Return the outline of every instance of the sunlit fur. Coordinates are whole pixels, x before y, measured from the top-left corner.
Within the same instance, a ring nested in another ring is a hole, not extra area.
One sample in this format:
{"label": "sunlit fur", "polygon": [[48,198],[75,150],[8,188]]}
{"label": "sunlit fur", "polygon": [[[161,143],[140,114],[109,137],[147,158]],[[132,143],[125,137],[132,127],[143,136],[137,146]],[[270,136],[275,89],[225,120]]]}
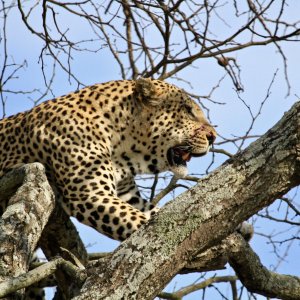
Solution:
{"label": "sunlit fur", "polygon": [[[191,156],[198,156],[207,153],[210,144],[215,138],[216,132],[207,121],[201,109],[182,90],[165,82],[154,80],[141,79],[137,81],[113,81],[88,87],[73,93],[43,103],[29,111],[15,115],[0,121],[0,176],[21,164],[39,161],[44,164],[48,178],[56,193],[58,199],[67,213],[75,217],[80,221],[113,238],[123,240],[148,220],[157,209],[142,199],[134,181],[135,174],[154,173],[169,170],[180,176],[187,175],[186,165],[170,165],[167,156],[167,151],[173,147],[180,146],[189,147]],[[3,203],[1,209],[5,208]]]}

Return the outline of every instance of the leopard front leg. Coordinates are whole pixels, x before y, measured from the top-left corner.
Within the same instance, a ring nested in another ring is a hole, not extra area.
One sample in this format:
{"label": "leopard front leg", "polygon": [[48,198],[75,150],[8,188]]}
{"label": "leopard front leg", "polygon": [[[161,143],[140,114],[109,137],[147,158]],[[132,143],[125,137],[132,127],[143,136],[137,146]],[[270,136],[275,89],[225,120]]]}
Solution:
{"label": "leopard front leg", "polygon": [[74,216],[81,222],[96,229],[98,231],[108,236],[121,241],[129,237],[135,231],[143,225],[150,217],[150,213],[144,213],[129,203],[123,201],[118,197],[115,185],[112,168],[107,162],[105,165],[105,172],[100,172],[101,168],[100,159],[92,163],[88,163],[83,166],[78,164],[76,168],[69,171],[65,168],[56,174],[56,186],[63,199],[62,206],[68,214]]}
{"label": "leopard front leg", "polygon": [[150,216],[154,215],[159,209],[159,207],[153,205],[151,202],[147,201],[141,197],[139,190],[132,175],[129,175],[129,176],[117,182],[117,196],[123,201],[133,206],[147,215]]}

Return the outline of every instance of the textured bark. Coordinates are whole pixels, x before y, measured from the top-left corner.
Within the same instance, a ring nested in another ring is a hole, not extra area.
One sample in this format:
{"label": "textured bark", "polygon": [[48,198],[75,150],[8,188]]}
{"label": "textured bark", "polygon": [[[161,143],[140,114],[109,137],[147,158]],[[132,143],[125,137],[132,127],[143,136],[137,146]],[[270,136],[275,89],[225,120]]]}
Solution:
{"label": "textured bark", "polygon": [[[205,272],[218,270],[225,269],[225,265],[228,263],[232,245],[231,244],[231,235],[216,246],[212,247],[204,252],[194,256],[185,266],[179,273],[182,274],[186,274],[196,272]],[[95,272],[100,273],[105,272],[106,265],[112,258],[112,253],[108,253],[105,255],[101,255],[93,254],[92,258],[86,267],[87,269],[87,274],[90,275],[95,274]],[[97,259],[93,257],[94,255]]]}
{"label": "textured bark", "polygon": [[[6,201],[9,197],[8,206],[0,220],[0,281],[4,281],[6,278],[13,277],[26,273],[28,270],[30,258],[37,245],[38,241],[45,226],[54,207],[54,195],[45,175],[43,166],[37,162],[33,164],[27,165],[14,170],[9,174],[0,180],[1,192],[0,201]],[[6,299],[21,299],[22,295],[24,291],[20,290]],[[18,186],[20,186],[12,197],[10,197]]]}
{"label": "textured bark", "polygon": [[[67,274],[69,274],[74,280],[76,282],[82,283],[86,279],[86,275],[83,269],[80,269],[71,263],[67,261],[60,257],[58,257],[46,263],[41,265],[34,269],[17,277],[13,277],[5,281],[0,283],[0,298],[8,294],[13,290],[13,291],[17,290],[31,286],[40,281],[48,277],[53,274],[56,270],[61,269]],[[77,285],[80,286],[80,284]]]}
{"label": "textured bark", "polygon": [[300,299],[300,278],[294,276],[284,275],[269,271],[263,266],[258,257],[244,240],[244,239],[237,235],[232,235],[229,241],[228,241],[231,246],[231,251],[229,258],[230,265],[234,268],[239,278],[249,291],[260,294],[265,296],[288,300],[292,300]]}
{"label": "textured bark", "polygon": [[199,182],[195,187],[184,193],[168,204],[149,222],[142,229],[135,233],[114,252],[110,261],[101,266],[86,282],[80,294],[75,300],[98,299],[153,299],[174,276],[198,253],[202,252],[215,245],[235,230],[238,224],[275,200],[300,183],[300,103],[296,103],[290,111],[284,115],[283,119],[257,141],[253,143],[244,151],[223,164],[220,168]]}
{"label": "textured bark", "polygon": [[[20,281],[33,280],[33,278],[28,278],[23,274],[27,273],[30,256],[38,244],[41,246],[46,256],[49,260],[56,256],[62,257],[76,265],[76,259],[78,259],[80,264],[85,265],[88,260],[86,250],[74,225],[58,204],[54,209],[54,198],[52,190],[45,175],[43,166],[37,163],[25,165],[10,172],[0,180],[1,200],[6,202],[9,206],[2,217],[0,232],[0,241],[5,241],[0,244],[0,253],[5,253],[0,258],[0,275],[3,275],[2,279],[24,275]],[[58,267],[56,274],[60,290],[63,294],[62,298],[70,298],[78,292],[82,284],[82,280],[78,280]],[[21,297],[23,291],[19,291],[8,299],[17,299]]]}
{"label": "textured bark", "polygon": [[[76,265],[76,261],[68,254],[71,253],[81,264],[85,266],[88,261],[88,256],[82,240],[80,238],[76,228],[70,219],[70,218],[59,205],[57,205],[47,224],[41,238],[39,244],[48,260],[58,255],[68,261],[70,261]],[[55,273],[59,289],[57,291],[57,297],[69,299],[78,294],[82,284],[82,282],[73,279],[75,278],[59,268]]]}
{"label": "textured bark", "polygon": [[52,257],[58,255],[66,259],[69,257],[65,257],[66,251],[63,250],[66,249],[71,253],[85,266],[88,261],[88,255],[85,248],[84,244],[81,240],[75,225],[71,222],[70,218],[59,205],[54,210],[54,211],[49,220],[49,221],[44,230],[41,237],[40,244],[46,256]]}

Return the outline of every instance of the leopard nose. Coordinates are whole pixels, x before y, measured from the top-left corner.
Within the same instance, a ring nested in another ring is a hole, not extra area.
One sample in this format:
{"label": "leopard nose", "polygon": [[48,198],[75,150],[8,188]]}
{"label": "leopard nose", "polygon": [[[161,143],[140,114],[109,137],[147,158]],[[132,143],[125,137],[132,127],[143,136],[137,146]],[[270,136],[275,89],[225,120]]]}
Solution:
{"label": "leopard nose", "polygon": [[207,133],[206,132],[206,136],[209,144],[211,146],[214,142],[216,138],[216,135],[211,131]]}

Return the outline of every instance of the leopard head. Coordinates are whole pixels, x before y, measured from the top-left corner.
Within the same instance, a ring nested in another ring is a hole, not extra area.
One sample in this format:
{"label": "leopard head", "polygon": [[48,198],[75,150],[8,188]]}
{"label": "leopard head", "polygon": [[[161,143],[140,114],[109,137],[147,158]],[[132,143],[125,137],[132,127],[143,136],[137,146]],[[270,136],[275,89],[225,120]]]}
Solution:
{"label": "leopard head", "polygon": [[172,85],[162,81],[147,79],[140,79],[136,81],[136,98],[141,109],[141,113],[139,114],[140,124],[144,124],[148,139],[151,145],[149,151],[156,152],[157,160],[157,172],[169,170],[178,176],[183,177],[187,174],[187,163],[193,157],[199,157],[207,154],[216,137],[216,131],[208,121],[200,107],[182,90]]}

